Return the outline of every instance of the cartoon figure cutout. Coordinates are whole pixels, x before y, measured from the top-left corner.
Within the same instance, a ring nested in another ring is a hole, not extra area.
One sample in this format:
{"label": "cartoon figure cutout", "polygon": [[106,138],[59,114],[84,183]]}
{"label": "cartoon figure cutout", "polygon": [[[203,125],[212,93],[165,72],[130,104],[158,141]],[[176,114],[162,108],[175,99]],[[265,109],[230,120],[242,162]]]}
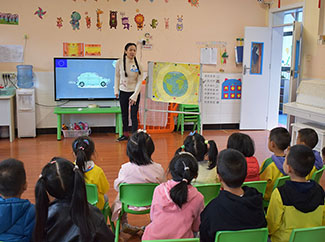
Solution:
{"label": "cartoon figure cutout", "polygon": [[96,26],[98,31],[99,29],[101,32],[102,26],[102,22],[100,20],[100,14],[101,14],[105,13],[100,9],[97,9],[96,11],[97,21]]}
{"label": "cartoon figure cutout", "polygon": [[86,23],[86,27],[89,29],[91,26],[91,19],[88,15],[88,12],[85,12],[86,18],[85,16]]}
{"label": "cartoon figure cutout", "polygon": [[110,19],[109,24],[111,29],[114,28],[116,29],[117,25],[117,11],[110,11]]}
{"label": "cartoon figure cutout", "polygon": [[62,17],[57,17],[57,26],[60,30],[61,27],[63,27],[63,21]]}
{"label": "cartoon figure cutout", "polygon": [[140,14],[137,14],[134,18],[135,23],[136,21],[137,26],[137,30],[142,30],[144,26],[144,17],[143,15],[139,13]]}
{"label": "cartoon figure cutout", "polygon": [[188,0],[188,1],[191,5],[192,6],[198,7],[199,3],[199,0]]}
{"label": "cartoon figure cutout", "polygon": [[158,20],[156,19],[152,19],[150,26],[153,28],[151,29],[156,29],[158,25]]}
{"label": "cartoon figure cutout", "polygon": [[70,23],[72,26],[73,30],[79,30],[80,28],[79,29],[80,24],[79,22],[81,18],[81,16],[78,12],[74,11],[73,11],[71,15],[71,18]]}
{"label": "cartoon figure cutout", "polygon": [[178,14],[177,17],[177,22],[176,27],[177,31],[182,31],[183,29],[183,15],[179,16]]}
{"label": "cartoon figure cutout", "polygon": [[165,24],[165,29],[169,29],[169,18],[164,18]]}

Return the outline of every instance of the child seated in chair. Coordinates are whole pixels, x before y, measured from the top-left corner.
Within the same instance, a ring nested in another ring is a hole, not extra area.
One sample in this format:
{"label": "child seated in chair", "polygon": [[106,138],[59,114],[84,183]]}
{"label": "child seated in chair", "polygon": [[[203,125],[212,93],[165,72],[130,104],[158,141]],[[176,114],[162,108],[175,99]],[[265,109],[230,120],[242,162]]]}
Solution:
{"label": "child seated in chair", "polygon": [[266,159],[261,166],[260,173],[260,180],[267,180],[267,185],[264,197],[265,200],[269,201],[272,193],[275,182],[277,178],[288,175],[283,171],[283,165],[285,158],[285,153],[286,149],[290,146],[291,138],[290,134],[289,134],[288,130],[282,127],[278,127],[271,130],[269,136],[268,145],[268,149],[274,154],[270,158]]}
{"label": "child seated in chair", "polygon": [[105,174],[101,168],[95,164],[92,158],[95,151],[95,145],[91,138],[85,136],[81,136],[74,140],[72,144],[72,148],[76,159],[76,164],[80,169],[84,176],[86,184],[94,184],[97,186],[98,194],[98,202],[96,206],[101,210],[103,210],[105,204],[108,200],[106,193],[108,192],[109,188],[109,184],[105,175]]}
{"label": "child seated in chair", "polygon": [[22,193],[26,190],[27,186],[24,165],[21,161],[14,159],[7,159],[0,162],[0,241],[14,241],[27,242],[31,241],[33,231],[35,222],[35,207],[27,200],[21,198]]}
{"label": "child seated in chair", "polygon": [[[312,149],[314,149],[316,146],[318,142],[318,136],[315,130],[314,130],[310,128],[303,128],[305,129],[301,129],[298,131],[298,135],[296,143],[299,144],[305,145]],[[321,153],[316,150],[313,150],[313,152],[315,156],[315,165],[314,165],[317,170],[320,170],[323,166],[323,162],[322,158],[320,154]]]}
{"label": "child seated in chair", "polygon": [[190,238],[194,238],[194,233],[199,231],[200,218],[200,214],[204,207],[204,200],[202,194],[199,192],[191,184],[192,179],[196,177],[198,173],[198,166],[197,161],[191,153],[185,152],[179,152],[171,161],[169,165],[169,170],[172,176],[172,179],[156,187],[153,197],[150,214],[151,222],[145,229],[142,239],[147,240],[173,239]]}
{"label": "child seated in chair", "polygon": [[183,150],[192,154],[196,159],[198,163],[199,170],[198,171],[198,176],[192,180],[192,185],[199,184],[204,184],[215,183],[219,182],[216,171],[216,161],[218,153],[217,145],[214,140],[206,140],[203,136],[199,134],[194,131],[189,134],[184,141],[183,145],[176,151],[175,155]]}
{"label": "child seated in chair", "polygon": [[262,194],[255,189],[247,186],[242,186],[243,183],[247,174],[247,165],[246,160],[242,153],[233,149],[226,149],[219,153],[217,161],[217,171],[221,184],[224,189],[220,191],[220,194],[207,205],[201,214],[200,237],[200,241],[207,242],[214,242],[217,231],[253,229],[266,227],[266,222],[263,207],[263,201]]}
{"label": "child seated in chair", "polygon": [[[129,162],[123,164],[119,172],[118,177],[114,182],[114,187],[116,191],[119,191],[119,185],[122,183],[161,183],[166,180],[165,176],[165,172],[161,165],[152,161],[151,156],[154,152],[155,148],[153,141],[149,135],[143,131],[139,130],[130,137],[127,144],[127,155],[129,158]],[[141,228],[134,226],[128,224],[127,215],[125,212],[121,217],[122,231],[131,234],[136,234]],[[119,193],[112,206],[112,220],[115,221],[118,219],[121,209],[121,203],[119,200]]]}
{"label": "child seated in chair", "polygon": [[272,193],[267,213],[267,220],[269,233],[271,237],[272,242],[285,242],[289,241],[292,230],[296,228],[302,228],[315,227],[325,225],[324,189],[314,181],[312,180],[307,181],[305,177],[308,175],[313,168],[315,161],[315,157],[312,150],[308,147],[304,145],[294,145],[290,150],[286,157],[283,167],[285,172],[290,176],[290,181],[286,181],[285,185],[275,189]]}

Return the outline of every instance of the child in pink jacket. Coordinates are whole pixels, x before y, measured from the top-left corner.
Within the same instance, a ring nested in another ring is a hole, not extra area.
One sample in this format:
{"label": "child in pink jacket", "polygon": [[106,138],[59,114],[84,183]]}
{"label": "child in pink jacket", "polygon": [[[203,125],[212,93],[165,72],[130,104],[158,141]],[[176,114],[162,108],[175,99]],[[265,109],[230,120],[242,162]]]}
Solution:
{"label": "child in pink jacket", "polygon": [[187,152],[181,152],[172,159],[169,166],[169,170],[173,179],[166,182],[156,187],[153,197],[150,214],[151,222],[145,229],[142,240],[176,239],[187,238],[194,238],[194,232],[199,232],[200,218],[200,214],[204,207],[204,200],[202,194],[198,192],[196,188],[191,185],[192,179],[196,177],[198,173],[198,164],[193,155]]}

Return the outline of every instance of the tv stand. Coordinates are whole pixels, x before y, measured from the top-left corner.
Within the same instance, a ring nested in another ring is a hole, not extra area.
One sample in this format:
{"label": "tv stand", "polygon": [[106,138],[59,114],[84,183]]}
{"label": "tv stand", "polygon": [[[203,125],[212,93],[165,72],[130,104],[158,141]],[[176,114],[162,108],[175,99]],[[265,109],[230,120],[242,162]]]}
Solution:
{"label": "tv stand", "polygon": [[75,108],[61,107],[56,107],[54,110],[54,114],[58,115],[57,116],[57,140],[61,140],[62,117],[63,114],[111,114],[115,113],[115,119],[116,125],[115,132],[119,134],[119,136],[123,136],[121,109],[119,106],[113,106],[111,107],[105,107],[87,108],[73,107]]}

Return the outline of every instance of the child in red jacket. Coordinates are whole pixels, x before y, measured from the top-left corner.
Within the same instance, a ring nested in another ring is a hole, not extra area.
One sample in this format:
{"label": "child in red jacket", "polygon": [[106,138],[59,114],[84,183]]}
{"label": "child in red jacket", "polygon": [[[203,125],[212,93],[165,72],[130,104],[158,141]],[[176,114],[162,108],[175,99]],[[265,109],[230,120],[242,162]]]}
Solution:
{"label": "child in red jacket", "polygon": [[234,133],[228,137],[227,148],[230,148],[235,149],[239,151],[246,157],[247,165],[247,175],[245,181],[245,182],[250,181],[255,181],[260,180],[259,173],[259,164],[257,160],[254,156],[255,151],[254,142],[251,138],[251,137],[245,134],[241,133]]}

